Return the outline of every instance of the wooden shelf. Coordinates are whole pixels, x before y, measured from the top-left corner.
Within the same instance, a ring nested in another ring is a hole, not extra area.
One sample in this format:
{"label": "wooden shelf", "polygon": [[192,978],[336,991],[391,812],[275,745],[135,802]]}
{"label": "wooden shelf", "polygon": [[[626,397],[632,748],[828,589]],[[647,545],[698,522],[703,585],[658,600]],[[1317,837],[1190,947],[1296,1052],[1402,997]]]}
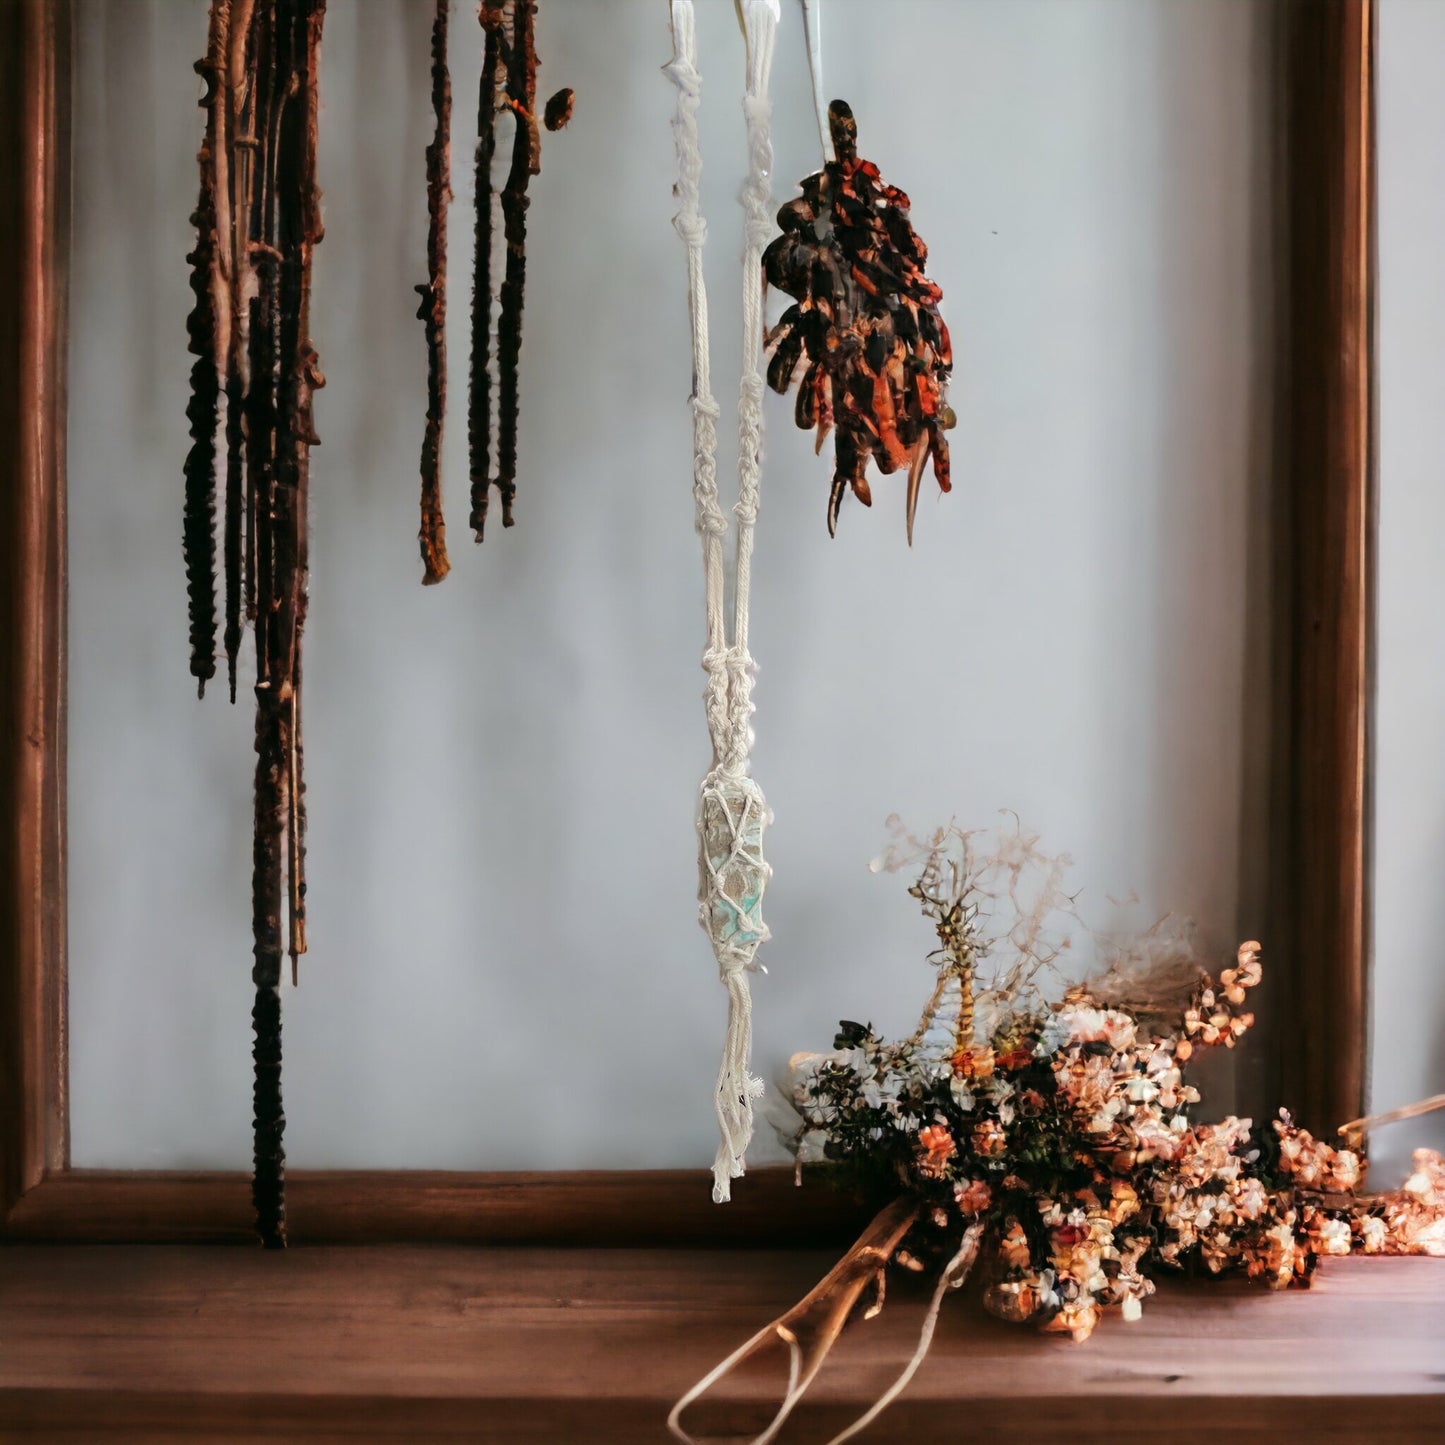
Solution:
{"label": "wooden shelf", "polygon": [[[336,1440],[661,1441],[671,1401],[737,1344],[804,1293],[836,1259],[836,1251],[562,1249],[400,1246],[297,1248],[281,1255],[243,1247],[13,1245],[0,1248],[0,1439],[9,1440]],[[907,1393],[865,1438],[870,1440],[1141,1441],[1212,1439],[1407,1442],[1445,1439],[1445,1263],[1428,1259],[1328,1261],[1312,1291],[1275,1294],[1232,1281],[1166,1284],[1133,1326],[1111,1317],[1084,1346],[991,1321],[967,1295],[947,1301],[932,1353]],[[912,1351],[922,1294],[897,1287],[879,1319],[852,1324],[782,1440],[818,1442],[863,1411]],[[689,1419],[712,1439],[749,1439],[770,1418],[782,1377],[780,1368],[729,1381]]]}

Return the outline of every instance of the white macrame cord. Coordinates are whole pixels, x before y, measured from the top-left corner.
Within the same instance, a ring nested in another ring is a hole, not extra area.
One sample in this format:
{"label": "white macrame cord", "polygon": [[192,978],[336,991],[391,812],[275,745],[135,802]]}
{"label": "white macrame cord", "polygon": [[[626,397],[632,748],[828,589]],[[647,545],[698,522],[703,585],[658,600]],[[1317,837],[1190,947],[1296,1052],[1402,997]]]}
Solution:
{"label": "white macrame cord", "polygon": [[821,45],[821,0],[800,0],[803,18],[811,89],[824,165],[834,160],[827,108],[823,98]]}
{"label": "white macrame cord", "polygon": [[710,940],[728,997],[728,1027],[715,1098],[721,1140],[713,1168],[715,1202],[728,1202],[731,1179],[742,1176],[753,1127],[753,1101],[762,1094],[762,1082],[750,1073],[751,999],[747,976],[768,933],[760,908],[771,869],[762,855],[763,837],[770,815],[761,790],[749,774],[753,663],[748,648],[751,555],[760,494],[763,385],[761,366],[764,324],[760,257],[772,234],[768,84],[780,11],[779,0],[741,0],[740,12],[747,52],[746,87],[743,102],[750,165],[743,191],[743,360],[739,399],[739,467],[732,631],[726,622],[723,542],[729,526],[717,499],[716,424],[720,411],[710,389],[708,312],[701,257],[707,230],[700,207],[701,158],[697,126],[701,79],[697,66],[695,13],[692,0],[670,0],[674,56],[666,71],[679,92],[673,127],[678,163],[676,230],[686,245],[693,362],[693,494],[704,565],[706,625],[704,702],[714,761],[701,786],[698,815],[700,921]]}

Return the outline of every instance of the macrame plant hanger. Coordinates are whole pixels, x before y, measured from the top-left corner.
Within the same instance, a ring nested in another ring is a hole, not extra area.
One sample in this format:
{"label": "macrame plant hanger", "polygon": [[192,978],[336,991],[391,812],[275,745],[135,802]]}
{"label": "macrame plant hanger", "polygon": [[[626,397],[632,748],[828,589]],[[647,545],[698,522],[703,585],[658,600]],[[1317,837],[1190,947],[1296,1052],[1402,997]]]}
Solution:
{"label": "macrame plant hanger", "polygon": [[673,128],[678,161],[674,225],[686,246],[693,363],[693,486],[696,527],[702,542],[706,605],[705,708],[714,761],[701,786],[698,814],[700,921],[711,942],[729,999],[727,1031],[715,1102],[721,1140],[713,1168],[713,1201],[728,1202],[731,1180],[741,1176],[753,1127],[753,1101],[762,1093],[762,1082],[750,1073],[751,1001],[747,973],[759,967],[755,954],[769,935],[760,908],[770,869],[763,856],[763,837],[770,815],[761,789],[750,775],[752,661],[748,646],[751,556],[760,494],[763,380],[761,365],[764,326],[761,256],[772,233],[770,210],[770,105],[767,92],[780,9],[778,0],[741,0],[739,11],[746,47],[746,88],[743,100],[749,164],[743,191],[743,357],[739,399],[739,477],[731,638],[726,617],[723,542],[729,526],[717,499],[716,422],[720,411],[710,389],[708,314],[702,264],[706,228],[700,206],[701,159],[696,118],[700,95],[693,0],[670,0],[674,56],[666,71],[679,92]]}

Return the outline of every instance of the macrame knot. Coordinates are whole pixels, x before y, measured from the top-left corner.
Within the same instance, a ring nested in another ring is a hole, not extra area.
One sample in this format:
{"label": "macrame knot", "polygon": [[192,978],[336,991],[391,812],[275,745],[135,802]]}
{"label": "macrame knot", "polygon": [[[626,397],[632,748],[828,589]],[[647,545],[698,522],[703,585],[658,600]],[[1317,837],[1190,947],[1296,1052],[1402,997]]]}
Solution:
{"label": "macrame knot", "polygon": [[699,215],[679,211],[673,218],[672,224],[678,234],[689,247],[701,248],[706,241],[707,231],[706,220]]}
{"label": "macrame knot", "polygon": [[744,232],[746,246],[750,254],[760,255],[776,233],[776,228],[772,219],[767,213],[768,192],[764,191],[762,200],[756,207],[745,198],[747,209]]}
{"label": "macrame knot", "polygon": [[725,517],[714,501],[710,507],[705,497],[698,497],[699,504],[696,520],[696,530],[702,535],[720,538],[726,535],[728,525]]}

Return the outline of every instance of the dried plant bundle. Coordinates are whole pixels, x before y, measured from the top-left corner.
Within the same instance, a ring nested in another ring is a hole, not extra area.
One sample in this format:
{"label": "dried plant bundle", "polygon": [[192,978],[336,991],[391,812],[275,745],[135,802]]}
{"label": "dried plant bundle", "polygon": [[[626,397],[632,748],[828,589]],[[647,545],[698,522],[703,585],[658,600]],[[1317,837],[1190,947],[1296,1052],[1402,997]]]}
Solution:
{"label": "dried plant bundle", "polygon": [[[484,37],[476,158],[476,222],[468,419],[471,524],[478,542],[483,541],[491,491],[495,486],[501,502],[503,527],[513,526],[518,462],[519,374],[525,294],[528,187],[541,168],[540,130],[536,99],[538,60],[535,43],[536,0],[482,0],[479,15]],[[494,221],[492,168],[496,150],[496,116],[508,111],[514,120],[511,154],[500,198],[505,256],[500,289],[494,298],[493,275]],[[564,127],[572,114],[573,91],[563,88],[546,101],[545,128],[555,131]],[[492,341],[493,299],[499,300],[494,361]],[[495,470],[493,470],[493,386],[496,390]]]}
{"label": "dried plant bundle", "polygon": [[197,245],[192,254],[191,346],[196,355],[189,408],[193,442],[186,466],[186,547],[193,671],[201,686],[214,674],[216,461],[220,397],[225,396],[224,644],[232,699],[243,626],[251,623],[256,655],[255,802],[252,888],[255,1166],[253,1193],[259,1234],[270,1247],[285,1244],[280,990],[282,957],[289,952],[294,982],[298,958],[306,949],[303,741],[301,724],[302,638],[307,610],[309,453],[316,440],[312,416],[312,393],[324,383],[309,328],[312,251],[323,235],[316,178],[319,56],[325,0],[212,0],[206,58],[197,67],[207,81]]}
{"label": "dried plant bundle", "polygon": [[763,254],[766,281],[795,299],[766,338],[773,351],[767,379],[776,393],[786,393],[801,370],[795,414],[799,428],[816,429],[818,450],[834,430],[835,468],[826,515],[831,536],[846,489],[871,506],[867,469],[871,458],[885,475],[904,468],[907,473],[906,525],[910,544],[922,470],[929,457],[942,492],[951,489],[946,431],[954,422],[945,395],[952,364],[950,334],[937,309],[943,290],[924,274],[928,250],[911,226],[908,194],[883,182],[876,165],[858,156],[854,116],[845,101],[834,100],[827,111],[835,158],[801,183],[802,195],[780,208],[777,219],[782,231]]}

